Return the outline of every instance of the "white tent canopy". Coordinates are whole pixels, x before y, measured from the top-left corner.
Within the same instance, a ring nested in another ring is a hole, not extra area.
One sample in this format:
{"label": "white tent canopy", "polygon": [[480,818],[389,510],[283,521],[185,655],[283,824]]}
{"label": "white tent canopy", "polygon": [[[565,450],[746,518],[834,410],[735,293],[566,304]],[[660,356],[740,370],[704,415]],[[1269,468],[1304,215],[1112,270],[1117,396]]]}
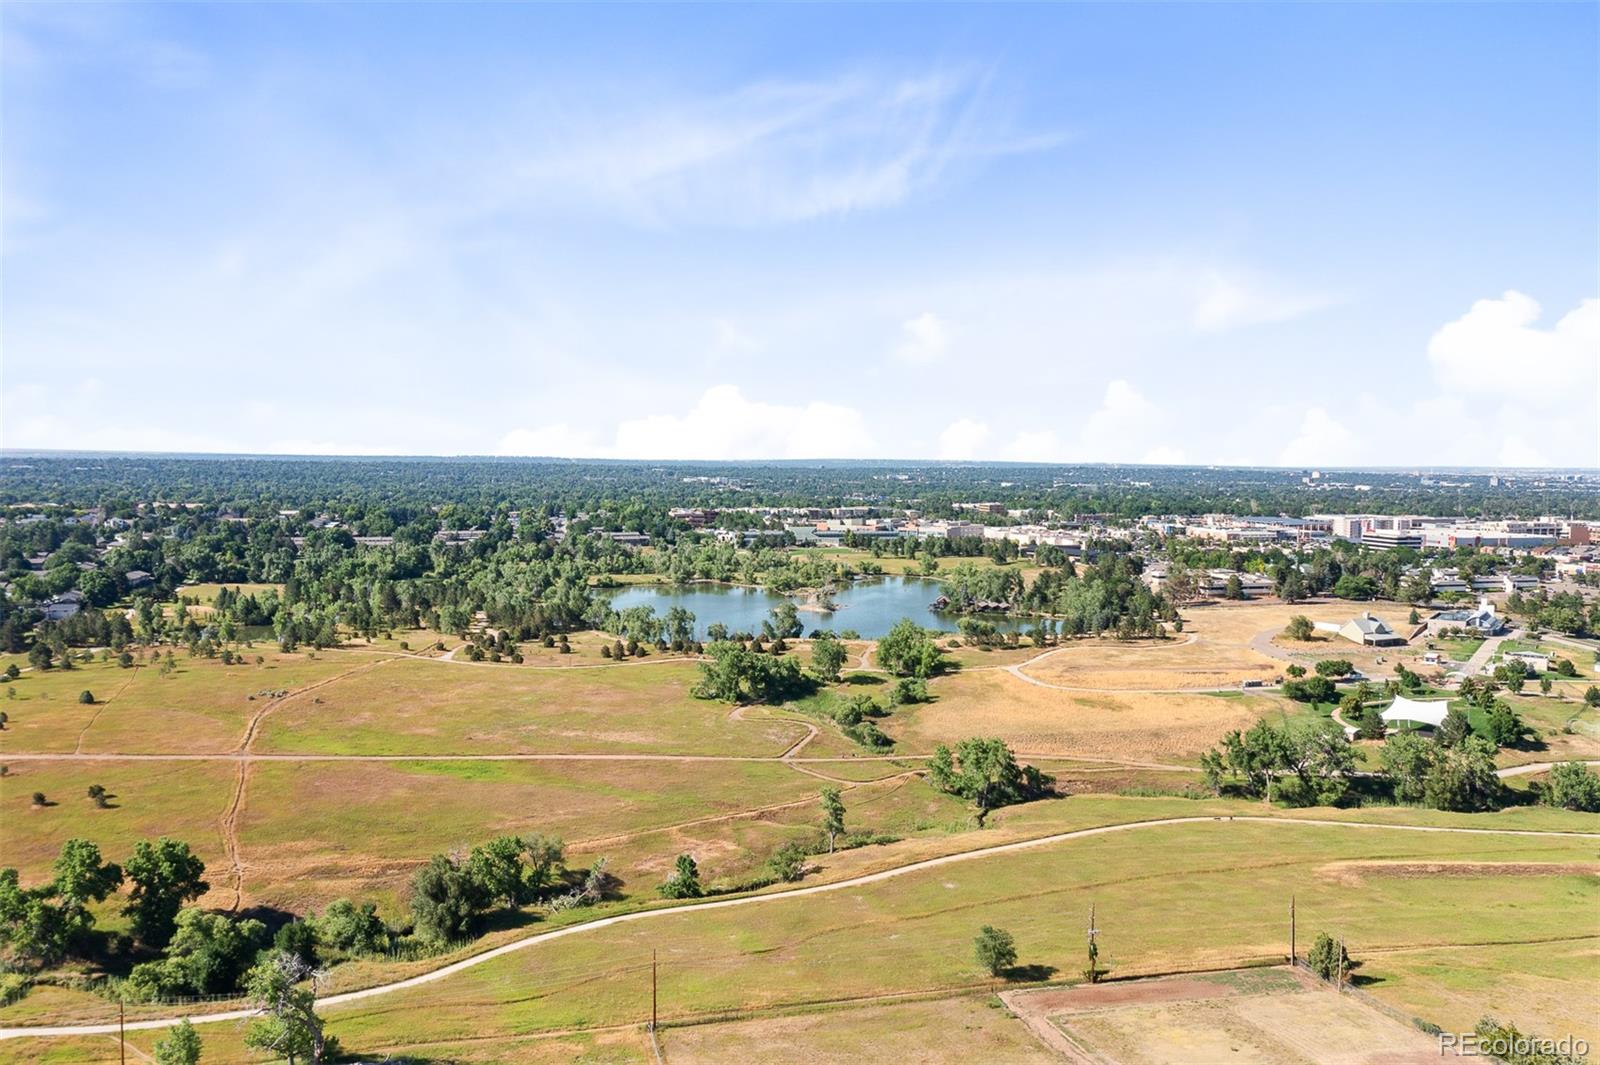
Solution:
{"label": "white tent canopy", "polygon": [[1419,701],[1410,699],[1402,695],[1397,695],[1391,706],[1380,714],[1385,723],[1404,721],[1425,724],[1436,727],[1443,723],[1448,707],[1448,700]]}

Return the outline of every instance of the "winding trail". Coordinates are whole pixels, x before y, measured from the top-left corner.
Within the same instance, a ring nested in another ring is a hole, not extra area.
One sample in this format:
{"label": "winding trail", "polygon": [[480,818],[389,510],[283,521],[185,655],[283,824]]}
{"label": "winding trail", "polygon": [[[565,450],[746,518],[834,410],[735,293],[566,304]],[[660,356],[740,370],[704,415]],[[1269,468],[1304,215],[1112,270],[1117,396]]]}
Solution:
{"label": "winding trail", "polygon": [[[1186,824],[1249,822],[1282,826],[1302,825],[1383,832],[1397,831],[1476,835],[1506,835],[1600,840],[1600,833],[1429,826],[1248,815],[1203,815],[1125,822],[1063,832],[920,860],[901,866],[820,884],[768,893],[658,907],[612,916],[524,937],[417,976],[358,990],[318,997],[319,1006],[332,1007],[374,998],[433,983],[533,946],[618,925],[702,911],[762,905],[766,903],[848,890],[935,868],[1104,835]],[[115,1023],[0,1028],[0,1040],[30,1037],[68,1037],[113,1034],[120,1028]],[[128,1022],[127,1030],[161,1030],[186,1019],[193,1023],[211,1023],[246,1019],[258,1015],[254,1009],[237,1009]]]}
{"label": "winding trail", "polygon": [[260,725],[269,713],[287,701],[360,673],[376,669],[392,659],[380,658],[290,691],[279,697],[268,700],[252,715],[235,750],[239,757],[234,788],[228,806],[218,821],[233,890],[233,900],[228,909],[236,913],[241,906],[244,869],[238,830],[238,825],[247,789],[249,770],[252,758],[250,750],[259,732]]}

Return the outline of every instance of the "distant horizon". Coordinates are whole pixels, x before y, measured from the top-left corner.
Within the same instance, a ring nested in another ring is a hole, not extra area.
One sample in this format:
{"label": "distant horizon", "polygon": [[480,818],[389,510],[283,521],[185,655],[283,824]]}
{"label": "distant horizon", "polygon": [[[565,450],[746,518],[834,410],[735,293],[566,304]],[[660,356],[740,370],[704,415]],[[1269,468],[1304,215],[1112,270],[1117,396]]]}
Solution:
{"label": "distant horizon", "polygon": [[136,458],[213,460],[413,461],[417,460],[476,461],[501,463],[534,462],[569,464],[728,466],[812,465],[1006,467],[1082,469],[1114,469],[1229,470],[1285,472],[1303,470],[1342,473],[1417,473],[1495,474],[1500,473],[1600,474],[1600,467],[1562,466],[1513,467],[1473,465],[1411,464],[1392,466],[1320,464],[1288,465],[1209,463],[1070,462],[893,457],[877,458],[826,457],[721,459],[423,453],[407,454],[339,454],[237,451],[227,452],[184,452],[135,450],[24,448],[0,447],[0,458]]}

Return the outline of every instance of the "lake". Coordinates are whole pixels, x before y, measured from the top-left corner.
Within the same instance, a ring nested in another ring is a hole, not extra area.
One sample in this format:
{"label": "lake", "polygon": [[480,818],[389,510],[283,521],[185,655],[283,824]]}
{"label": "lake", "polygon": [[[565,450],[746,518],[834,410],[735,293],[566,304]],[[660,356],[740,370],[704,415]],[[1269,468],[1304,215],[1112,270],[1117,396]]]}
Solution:
{"label": "lake", "polygon": [[[814,629],[853,630],[868,639],[881,638],[900,619],[909,617],[922,627],[939,631],[956,632],[960,615],[934,612],[929,605],[942,594],[941,582],[918,577],[887,576],[853,581],[834,594],[836,610],[829,612],[801,608],[799,617],[807,635]],[[635,585],[613,591],[596,590],[602,596],[609,594],[612,608],[620,611],[630,607],[651,606],[659,616],[675,605],[695,614],[697,635],[703,640],[708,626],[719,621],[732,632],[757,632],[773,608],[786,600],[802,606],[805,600],[761,589],[715,583],[698,583],[685,586]],[[984,619],[1005,630],[1017,626],[1016,620],[987,614]]]}

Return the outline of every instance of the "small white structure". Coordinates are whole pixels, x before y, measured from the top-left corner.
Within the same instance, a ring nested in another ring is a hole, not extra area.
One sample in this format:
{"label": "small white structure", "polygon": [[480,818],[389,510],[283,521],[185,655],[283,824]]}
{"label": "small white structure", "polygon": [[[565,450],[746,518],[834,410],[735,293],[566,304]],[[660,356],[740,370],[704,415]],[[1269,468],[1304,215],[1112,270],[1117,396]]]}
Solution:
{"label": "small white structure", "polygon": [[1404,646],[1407,641],[1386,623],[1369,612],[1365,612],[1341,625],[1323,622],[1316,623],[1316,629],[1335,634],[1351,642],[1366,646]]}
{"label": "small white structure", "polygon": [[1435,728],[1441,725],[1448,711],[1448,700],[1438,700],[1420,701],[1410,699],[1403,695],[1396,695],[1391,706],[1383,711],[1380,715],[1386,725],[1402,721],[1428,725]]}
{"label": "small white structure", "polygon": [[1506,662],[1519,661],[1532,673],[1544,673],[1551,669],[1551,656],[1542,653],[1530,651],[1510,651],[1503,654],[1503,658]]}

